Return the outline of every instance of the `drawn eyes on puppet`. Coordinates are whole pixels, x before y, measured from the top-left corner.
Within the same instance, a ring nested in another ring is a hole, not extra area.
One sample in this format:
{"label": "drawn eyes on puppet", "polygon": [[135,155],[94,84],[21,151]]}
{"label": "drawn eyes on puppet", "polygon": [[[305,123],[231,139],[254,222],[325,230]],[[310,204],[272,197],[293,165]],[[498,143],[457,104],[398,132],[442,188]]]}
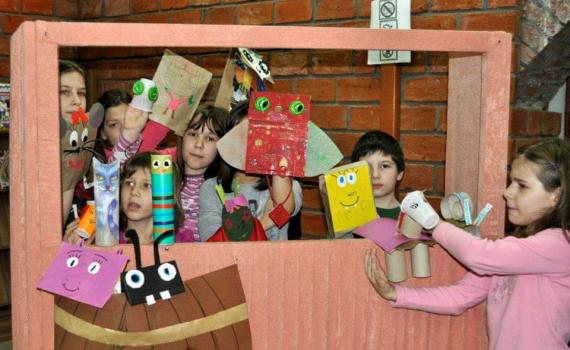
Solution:
{"label": "drawn eyes on puppet", "polygon": [[297,115],[301,115],[305,111],[305,107],[302,101],[295,101],[291,103],[289,109],[292,114]]}
{"label": "drawn eyes on puppet", "polygon": [[[71,269],[73,269],[79,266],[80,259],[80,255],[73,255],[68,257],[66,261],[66,266]],[[98,273],[100,271],[101,267],[101,262],[97,261],[93,261],[88,265],[87,269],[88,273],[94,275]]]}
{"label": "drawn eyes on puppet", "polygon": [[350,172],[347,174],[338,176],[337,180],[337,184],[340,188],[344,188],[347,184],[353,185],[356,183],[357,177],[355,172]]}
{"label": "drawn eyes on puppet", "polygon": [[357,178],[356,174],[357,173],[351,172],[347,174],[347,180],[349,184],[354,185],[356,182]]}
{"label": "drawn eyes on puppet", "polygon": [[79,257],[77,256],[71,256],[66,260],[66,264],[68,268],[74,268],[78,266],[79,264]]}
{"label": "drawn eyes on puppet", "polygon": [[158,273],[160,278],[165,281],[170,281],[174,279],[176,277],[177,273],[177,269],[172,264],[168,263],[162,263],[158,268]]}
{"label": "drawn eyes on puppet", "polygon": [[144,275],[141,271],[137,270],[130,270],[126,273],[125,277],[125,281],[129,287],[133,289],[137,289],[143,286],[145,281],[145,279]]}
{"label": "drawn eyes on puppet", "polygon": [[78,143],[78,135],[77,131],[73,130],[70,134],[69,142],[71,147],[77,147]]}
{"label": "drawn eyes on puppet", "polygon": [[256,99],[255,103],[255,107],[258,111],[263,112],[267,111],[270,107],[270,102],[268,98],[266,97],[260,97]]}
{"label": "drawn eyes on puppet", "polygon": [[84,143],[88,141],[88,133],[89,131],[86,127],[82,132],[81,139],[83,143]]}
{"label": "drawn eyes on puppet", "polygon": [[95,261],[94,261],[90,263],[87,269],[89,274],[95,275],[96,274],[100,271],[101,267],[101,265],[99,262]]}

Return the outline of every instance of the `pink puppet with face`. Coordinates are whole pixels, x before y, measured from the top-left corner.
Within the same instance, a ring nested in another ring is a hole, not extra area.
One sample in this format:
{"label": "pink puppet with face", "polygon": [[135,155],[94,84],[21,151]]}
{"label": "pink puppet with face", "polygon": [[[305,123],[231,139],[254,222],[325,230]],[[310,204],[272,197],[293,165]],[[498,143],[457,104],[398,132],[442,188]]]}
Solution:
{"label": "pink puppet with face", "polygon": [[128,260],[126,256],[120,254],[94,250],[81,246],[62,242],[59,252],[50,266],[39,282],[36,288],[80,302],[100,308],[108,301],[119,278]]}

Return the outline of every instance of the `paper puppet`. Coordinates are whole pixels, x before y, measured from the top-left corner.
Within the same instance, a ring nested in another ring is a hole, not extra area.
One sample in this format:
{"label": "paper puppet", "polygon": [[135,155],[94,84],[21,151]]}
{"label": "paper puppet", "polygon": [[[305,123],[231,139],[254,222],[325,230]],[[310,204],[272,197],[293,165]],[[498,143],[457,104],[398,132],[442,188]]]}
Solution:
{"label": "paper puppet", "polygon": [[54,349],[62,350],[123,348],[168,349],[233,350],[245,350],[252,349],[251,333],[248,319],[247,304],[236,264],[183,281],[186,292],[174,295],[169,299],[150,305],[145,304],[129,305],[125,294],[114,294],[101,310],[88,305],[81,304],[63,297],[55,297],[54,316],[55,325],[54,340]]}
{"label": "paper puppet", "polygon": [[248,118],[229,131],[217,144],[219,153],[226,163],[237,169],[259,174],[276,174],[284,176],[309,177],[319,175],[331,168],[343,158],[337,147],[327,135],[313,123],[308,121],[310,109],[310,101],[307,96],[262,92],[254,92],[251,97]]}
{"label": "paper puppet", "polygon": [[138,235],[135,230],[128,230],[124,235],[133,242],[135,251],[136,263],[136,268],[122,273],[121,276],[121,283],[124,288],[128,300],[131,305],[137,305],[145,302],[149,305],[155,304],[157,299],[167,300],[173,295],[184,292],[184,285],[181,278],[175,261],[161,263],[158,248],[161,240],[174,235],[174,231],[169,231],[162,234],[154,240],[154,254],[155,264],[150,266],[142,267],[141,263],[140,246]]}
{"label": "paper puppet", "polygon": [[240,55],[242,62],[246,64],[250,68],[257,74],[261,80],[267,80],[273,83],[273,80],[271,76],[271,73],[267,64],[262,60],[262,56],[256,53],[252,50],[247,48],[239,48],[238,51]]}
{"label": "paper puppet", "polygon": [[81,108],[70,116],[60,117],[61,157],[62,191],[67,191],[75,188],[76,185],[84,176],[89,168],[91,156],[95,153],[93,146],[95,141],[97,130],[103,119],[104,115],[104,107],[99,103],[95,103],[87,113]]}
{"label": "paper puppet", "polygon": [[119,244],[119,178],[120,180],[119,159],[109,164],[104,164],[93,158],[94,172],[94,193],[96,212],[96,244],[100,246],[111,246]]}
{"label": "paper puppet", "polygon": [[401,212],[398,221],[388,218],[377,218],[364,225],[354,229],[355,233],[363,237],[369,238],[373,241],[385,251],[385,259],[388,279],[393,283],[401,282],[407,279],[407,265],[405,255],[406,250],[411,251],[411,257],[412,273],[415,278],[431,277],[431,272],[429,258],[428,244],[432,243],[430,236],[422,232],[422,228],[414,222],[408,216]]}
{"label": "paper puppet", "polygon": [[[152,190],[153,212],[153,234],[155,241],[162,233],[175,229],[175,214],[174,179],[173,174],[174,166],[171,155],[151,155],[151,176]],[[175,242],[174,234],[163,240],[163,244],[171,244]]]}
{"label": "paper puppet", "polygon": [[266,234],[260,221],[254,217],[248,205],[247,199],[243,195],[239,193],[239,186],[234,190],[235,198],[226,199],[222,185],[217,185],[216,188],[218,195],[223,204],[222,215],[222,225],[207,242],[247,241],[254,241],[267,240]]}
{"label": "paper puppet", "polygon": [[202,97],[212,77],[211,73],[169,50],[165,50],[164,54],[154,75],[153,80],[156,84],[158,91],[158,98],[152,108],[152,113],[150,119],[166,126],[175,132],[177,135],[182,136]]}
{"label": "paper puppet", "polygon": [[345,233],[355,228],[363,225],[373,220],[378,216],[376,211],[369,168],[367,163],[363,161],[359,161],[332,169],[328,171],[323,175],[319,177],[319,185],[324,204],[329,230],[333,232],[334,236],[341,236]]}
{"label": "paper puppet", "polygon": [[99,308],[103,307],[112,295],[114,288],[128,260],[126,256],[120,254],[94,250],[81,246],[62,242],[57,255],[39,282],[36,288]]}
{"label": "paper puppet", "polygon": [[159,93],[155,83],[151,80],[142,78],[135,83],[132,88],[133,94],[133,98],[130,103],[131,107],[147,112],[151,112],[154,104],[158,98]]}

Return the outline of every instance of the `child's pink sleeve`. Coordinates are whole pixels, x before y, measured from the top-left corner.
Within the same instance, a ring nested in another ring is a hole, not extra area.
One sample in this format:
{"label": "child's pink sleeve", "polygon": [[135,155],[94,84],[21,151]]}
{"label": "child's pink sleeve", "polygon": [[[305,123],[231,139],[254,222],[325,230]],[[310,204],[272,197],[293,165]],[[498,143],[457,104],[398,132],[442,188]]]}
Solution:
{"label": "child's pink sleeve", "polygon": [[152,120],[148,120],[146,125],[142,131],[141,136],[142,142],[140,146],[138,152],[154,151],[156,148],[165,137],[170,130],[168,127],[161,124]]}
{"label": "child's pink sleeve", "polygon": [[123,134],[121,134],[118,141],[117,145],[114,146],[112,154],[108,158],[108,164],[118,159],[121,166],[131,157],[136,154],[141,142],[140,135],[135,142],[131,143],[124,138]]}
{"label": "child's pink sleeve", "polygon": [[453,256],[475,273],[483,275],[502,274],[570,274],[570,245],[560,229],[547,229],[527,238],[508,237],[496,240],[482,239],[474,236],[448,223],[440,223],[433,233],[433,238]]}
{"label": "child's pink sleeve", "polygon": [[459,282],[451,286],[428,288],[411,288],[398,285],[395,286],[397,293],[397,301],[389,303],[394,307],[420,310],[439,314],[452,315],[457,315],[485,300],[487,298],[491,277],[483,276],[478,276],[469,272]]}

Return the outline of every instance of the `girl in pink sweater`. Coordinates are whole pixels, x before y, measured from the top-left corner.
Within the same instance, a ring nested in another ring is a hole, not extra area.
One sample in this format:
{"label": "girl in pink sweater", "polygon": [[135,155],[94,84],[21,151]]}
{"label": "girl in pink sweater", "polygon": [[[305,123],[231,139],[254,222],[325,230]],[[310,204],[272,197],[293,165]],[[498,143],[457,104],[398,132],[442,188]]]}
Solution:
{"label": "girl in pink sweater", "polygon": [[509,221],[518,227],[512,235],[495,241],[478,238],[448,223],[440,222],[433,232],[433,238],[470,271],[454,285],[429,288],[412,288],[390,284],[374,252],[368,251],[365,258],[366,273],[371,283],[380,296],[390,301],[392,306],[426,311],[435,313],[456,315],[486,300],[487,324],[490,349],[567,349],[570,336],[570,142],[556,139],[532,146],[521,151],[513,161],[510,174],[510,184],[504,192]]}

